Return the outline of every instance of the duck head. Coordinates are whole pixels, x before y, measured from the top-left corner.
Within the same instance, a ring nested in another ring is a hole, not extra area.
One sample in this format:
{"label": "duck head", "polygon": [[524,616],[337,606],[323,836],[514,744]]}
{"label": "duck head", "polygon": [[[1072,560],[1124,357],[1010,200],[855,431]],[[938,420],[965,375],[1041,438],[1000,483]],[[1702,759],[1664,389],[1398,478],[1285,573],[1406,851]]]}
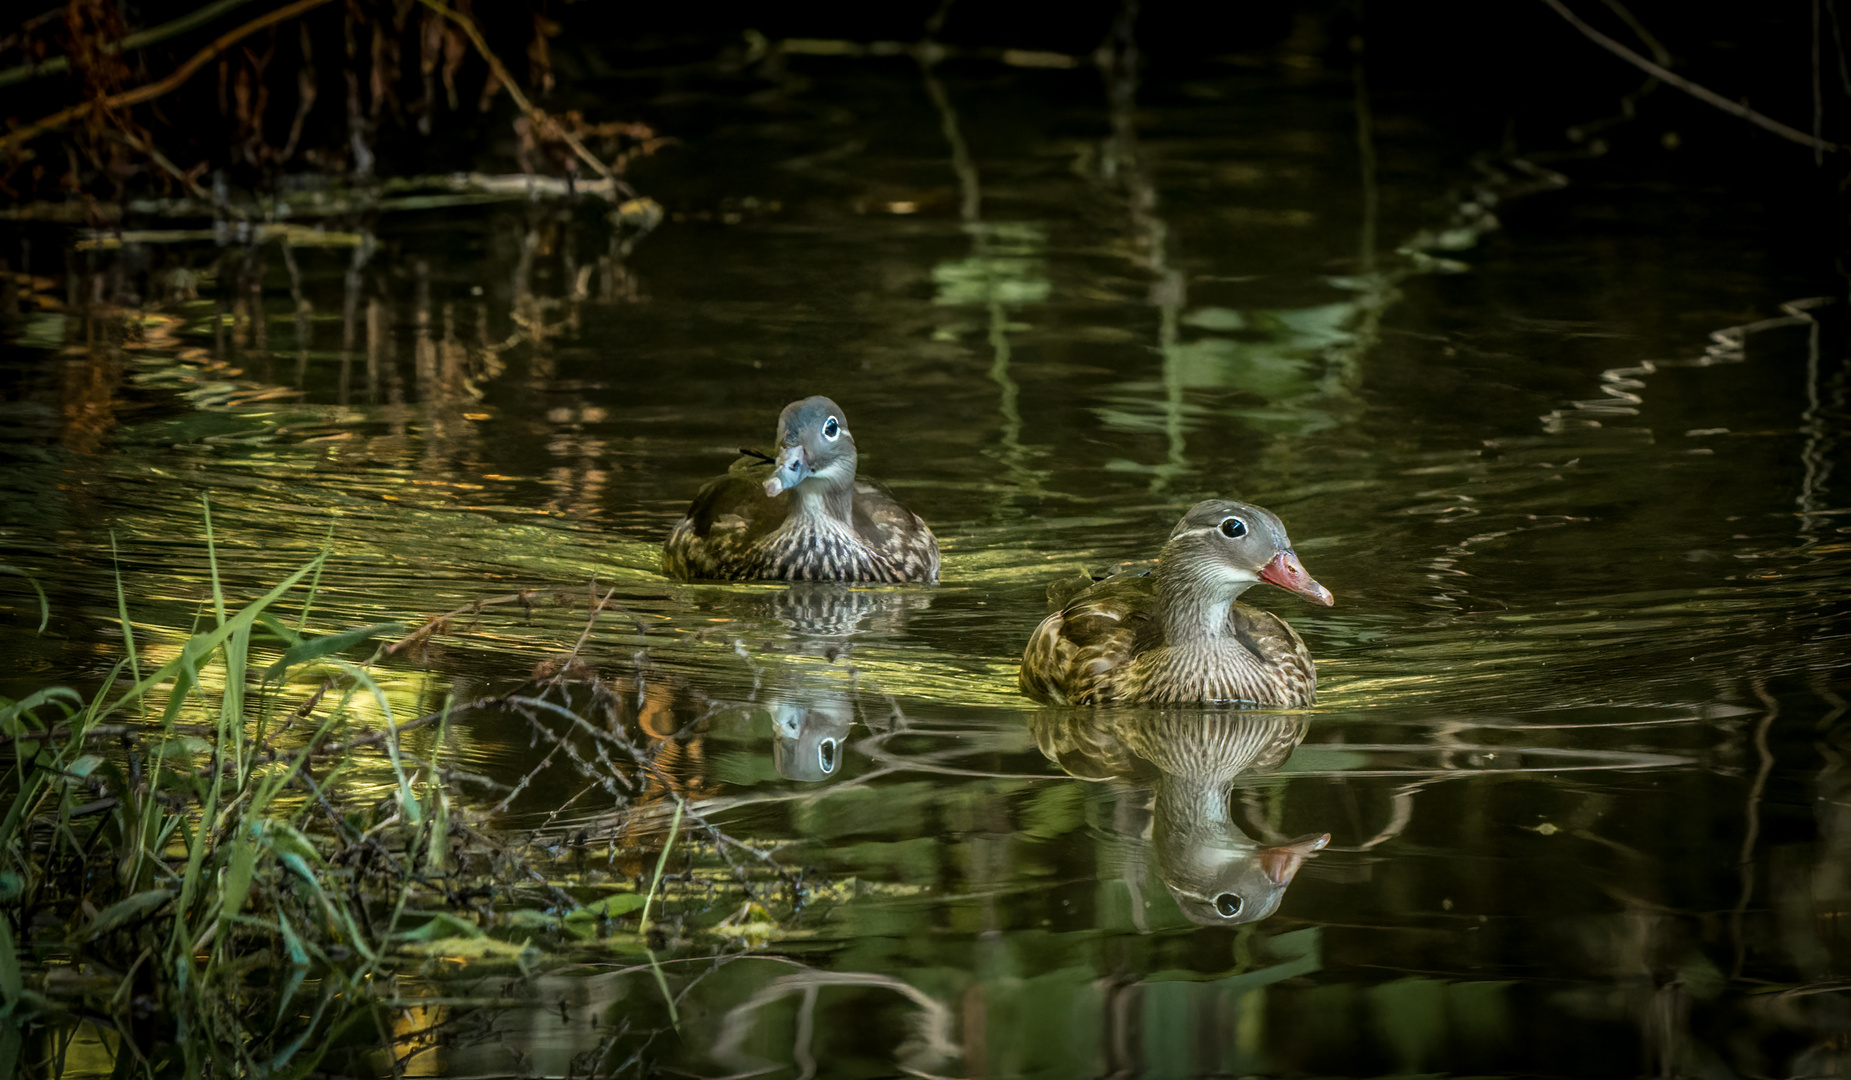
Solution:
{"label": "duck head", "polygon": [[772,708],[774,766],[779,775],[788,779],[809,782],[821,781],[835,774],[841,765],[853,719],[853,706],[847,699],[804,702],[800,700],[777,702]]}
{"label": "duck head", "polygon": [[1308,835],[1281,845],[1257,846],[1234,826],[1211,838],[1191,832],[1166,833],[1157,849],[1159,873],[1183,915],[1195,924],[1228,926],[1259,921],[1276,913],[1286,891],[1305,859],[1329,844],[1329,833]]}
{"label": "duck head", "polygon": [[763,483],[766,495],[773,498],[812,479],[824,488],[846,488],[855,478],[857,452],[842,409],[831,400],[822,396],[813,396],[787,405],[780,415],[777,432],[777,449],[771,476]]}
{"label": "duck head", "polygon": [[1207,598],[1232,600],[1253,585],[1263,581],[1327,606],[1334,604],[1333,595],[1304,570],[1278,517],[1262,507],[1231,500],[1205,500],[1192,507],[1174,529],[1161,555],[1162,577],[1176,585]]}

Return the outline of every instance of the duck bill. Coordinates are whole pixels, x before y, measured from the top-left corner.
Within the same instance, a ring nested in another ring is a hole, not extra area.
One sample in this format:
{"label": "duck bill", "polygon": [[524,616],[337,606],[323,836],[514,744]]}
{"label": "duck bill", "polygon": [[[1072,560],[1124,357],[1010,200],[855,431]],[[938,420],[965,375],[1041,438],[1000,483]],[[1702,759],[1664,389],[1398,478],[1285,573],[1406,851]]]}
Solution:
{"label": "duck bill", "polygon": [[802,444],[783,447],[774,461],[772,474],[764,483],[765,495],[773,497],[793,488],[812,475],[807,453]]}
{"label": "duck bill", "polygon": [[1330,840],[1330,834],[1326,833],[1300,839],[1284,845],[1260,849],[1259,864],[1272,883],[1281,886],[1289,884],[1307,857],[1326,846]]}
{"label": "duck bill", "polygon": [[1293,551],[1287,550],[1279,554],[1261,570],[1260,579],[1283,589],[1327,606],[1334,605],[1334,598],[1328,590],[1311,578],[1302,566]]}

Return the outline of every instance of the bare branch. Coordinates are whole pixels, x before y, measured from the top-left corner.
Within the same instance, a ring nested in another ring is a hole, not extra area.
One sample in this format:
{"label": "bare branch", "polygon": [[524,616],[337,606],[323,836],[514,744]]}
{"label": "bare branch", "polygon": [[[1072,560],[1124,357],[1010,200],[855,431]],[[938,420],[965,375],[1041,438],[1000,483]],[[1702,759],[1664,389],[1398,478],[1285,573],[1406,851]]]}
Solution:
{"label": "bare branch", "polygon": [[294,0],[296,1],[229,31],[196,53],[178,68],[163,79],[101,99],[73,106],[0,136],[0,152],[22,143],[46,131],[58,129],[83,116],[135,105],[164,95],[179,87],[199,68],[242,39],[257,31],[326,4],[331,0]]}
{"label": "bare branch", "polygon": [[1561,0],[1542,0],[1550,7],[1591,40],[1652,76],[1726,112],[1748,121],[1782,138],[1821,151],[1840,152],[1847,150],[1845,146],[1820,139],[1781,123],[1686,79],[1651,61],[1597,30],[1574,14]]}

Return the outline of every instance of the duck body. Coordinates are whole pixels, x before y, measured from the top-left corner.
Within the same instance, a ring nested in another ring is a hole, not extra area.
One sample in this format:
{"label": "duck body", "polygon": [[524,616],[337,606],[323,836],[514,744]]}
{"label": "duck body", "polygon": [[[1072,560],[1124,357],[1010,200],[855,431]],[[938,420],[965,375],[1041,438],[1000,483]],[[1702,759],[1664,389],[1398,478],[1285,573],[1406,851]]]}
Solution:
{"label": "duck body", "polygon": [[1018,681],[1023,693],[1041,702],[1070,705],[1153,704],[1240,704],[1291,708],[1310,706],[1316,700],[1316,668],[1301,638],[1279,617],[1236,600],[1251,584],[1266,581],[1329,605],[1331,594],[1304,572],[1278,519],[1260,507],[1214,499],[1194,506],[1174,530],[1153,572],[1118,575],[1056,600],[1056,608],[1036,629],[1024,653]]}
{"label": "duck body", "polygon": [[940,560],[936,539],[926,523],[897,500],[883,485],[855,475],[856,452],[841,409],[827,398],[815,397],[788,405],[779,421],[779,454],[768,462],[740,458],[727,474],[706,484],[664,544],[663,573],[681,579],[819,581],[853,583],[937,582]]}

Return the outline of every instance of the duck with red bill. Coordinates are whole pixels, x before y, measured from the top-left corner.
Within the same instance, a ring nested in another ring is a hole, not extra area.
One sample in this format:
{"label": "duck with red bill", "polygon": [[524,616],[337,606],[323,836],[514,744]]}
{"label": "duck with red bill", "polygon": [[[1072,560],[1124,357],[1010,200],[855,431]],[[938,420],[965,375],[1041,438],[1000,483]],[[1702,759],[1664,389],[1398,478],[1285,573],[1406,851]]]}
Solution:
{"label": "duck with red bill", "polygon": [[1316,702],[1316,667],[1299,635],[1278,616],[1240,602],[1242,594],[1263,581],[1325,606],[1333,605],[1332,593],[1305,572],[1278,517],[1262,507],[1230,500],[1207,500],[1193,506],[1173,530],[1150,573],[1117,575],[1073,593],[1063,591],[1059,609],[1042,620],[1025,651],[1018,681],[1025,695],[1050,704],[1223,704],[1297,708]]}

